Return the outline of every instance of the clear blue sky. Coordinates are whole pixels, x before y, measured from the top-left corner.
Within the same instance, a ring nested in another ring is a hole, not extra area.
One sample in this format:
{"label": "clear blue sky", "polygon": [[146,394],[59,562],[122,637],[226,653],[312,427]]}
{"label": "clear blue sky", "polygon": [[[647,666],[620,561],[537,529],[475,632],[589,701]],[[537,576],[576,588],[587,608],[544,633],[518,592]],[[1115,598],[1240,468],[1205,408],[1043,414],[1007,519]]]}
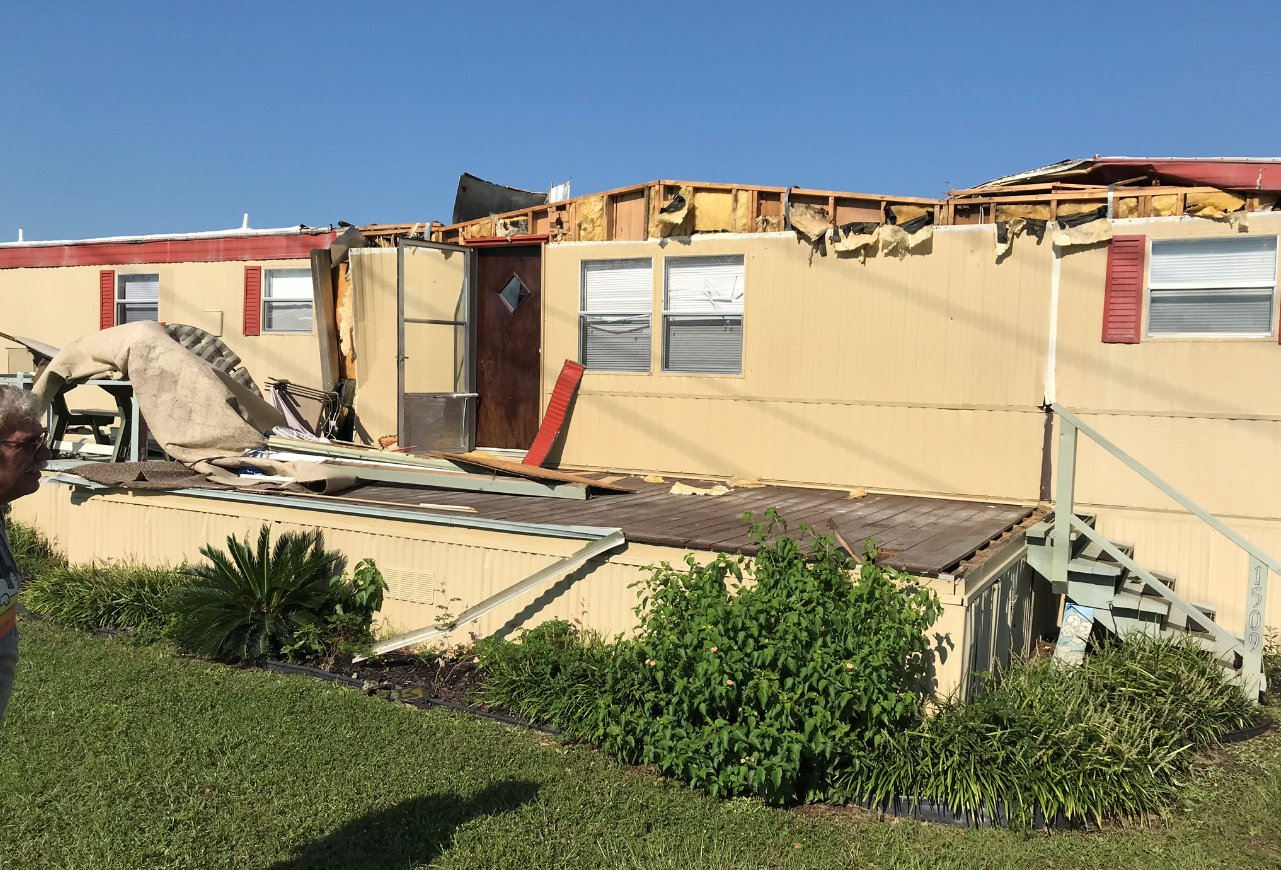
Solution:
{"label": "clear blue sky", "polygon": [[237,226],[246,210],[254,227],[449,219],[459,172],[537,190],[572,177],[575,195],[664,177],[926,196],[1065,158],[1102,154],[1146,156],[1281,155],[1276,86],[1281,2],[887,3],[821,2],[546,3],[88,2],[10,2],[4,12],[4,47],[0,54],[0,241],[70,238],[206,230]]}

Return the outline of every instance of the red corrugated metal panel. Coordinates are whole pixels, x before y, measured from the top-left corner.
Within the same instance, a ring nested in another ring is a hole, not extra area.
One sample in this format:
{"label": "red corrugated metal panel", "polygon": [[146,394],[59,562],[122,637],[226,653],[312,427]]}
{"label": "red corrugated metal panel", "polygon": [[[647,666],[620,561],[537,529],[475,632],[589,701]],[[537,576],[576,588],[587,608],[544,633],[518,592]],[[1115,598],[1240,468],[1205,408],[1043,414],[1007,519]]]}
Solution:
{"label": "red corrugated metal panel", "polygon": [[0,248],[0,268],[26,268],[74,266],[152,264],[308,258],[312,249],[327,247],[337,234],[330,232],[313,234],[124,242],[113,242],[9,248]]}
{"label": "red corrugated metal panel", "polygon": [[580,382],[584,369],[583,364],[570,360],[565,360],[538,432],[534,441],[523,461],[525,465],[541,466],[546,460],[564,423],[570,402]]}
{"label": "red corrugated metal panel", "polygon": [[243,332],[244,336],[259,336],[261,331],[261,302],[262,268],[258,266],[246,266],[244,272],[244,291]]}
{"label": "red corrugated metal panel", "polygon": [[102,270],[100,274],[100,329],[107,329],[115,326],[115,272],[111,270]]}
{"label": "red corrugated metal panel", "polygon": [[1103,158],[1096,162],[1097,167],[1120,167],[1133,174],[1143,174],[1172,183],[1179,183],[1195,186],[1209,186],[1242,190],[1254,189],[1271,191],[1281,189],[1281,163],[1270,161],[1196,160]]}
{"label": "red corrugated metal panel", "polygon": [[1109,246],[1105,284],[1102,341],[1107,343],[1139,344],[1141,337],[1145,275],[1146,235],[1141,235],[1113,236]]}

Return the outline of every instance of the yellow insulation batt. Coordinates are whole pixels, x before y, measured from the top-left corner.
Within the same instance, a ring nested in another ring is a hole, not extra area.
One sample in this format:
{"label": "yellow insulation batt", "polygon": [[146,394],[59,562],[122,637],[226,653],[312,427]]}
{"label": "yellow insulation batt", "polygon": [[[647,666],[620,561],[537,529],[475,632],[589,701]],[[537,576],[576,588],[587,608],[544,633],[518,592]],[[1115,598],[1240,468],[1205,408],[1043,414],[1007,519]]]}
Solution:
{"label": "yellow insulation batt", "polygon": [[651,238],[665,238],[690,235],[693,225],[693,205],[694,195],[692,189],[685,184],[678,188],[678,196],[684,201],[679,208],[670,212],[662,211],[675,197],[667,201],[653,202],[651,197],[649,234]]}
{"label": "yellow insulation batt", "polygon": [[710,232],[728,232],[734,230],[734,204],[732,191],[711,190],[695,192],[693,200],[694,233]]}
{"label": "yellow insulation batt", "polygon": [[601,195],[582,199],[578,201],[576,208],[577,234],[577,241],[605,241],[605,197]]}

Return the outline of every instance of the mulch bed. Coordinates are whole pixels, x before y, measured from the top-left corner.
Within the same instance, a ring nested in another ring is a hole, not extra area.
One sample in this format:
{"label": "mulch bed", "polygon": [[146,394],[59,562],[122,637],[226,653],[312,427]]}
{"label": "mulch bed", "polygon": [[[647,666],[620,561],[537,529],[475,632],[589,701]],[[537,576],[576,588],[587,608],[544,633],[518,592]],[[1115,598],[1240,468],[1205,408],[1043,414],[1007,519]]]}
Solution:
{"label": "mulch bed", "polygon": [[409,700],[404,696],[417,694],[405,690],[420,689],[422,697],[450,702],[480,709],[488,709],[472,701],[471,695],[480,683],[475,656],[421,658],[416,656],[386,655],[378,658],[334,668],[335,672],[361,680],[400,690],[402,699]]}

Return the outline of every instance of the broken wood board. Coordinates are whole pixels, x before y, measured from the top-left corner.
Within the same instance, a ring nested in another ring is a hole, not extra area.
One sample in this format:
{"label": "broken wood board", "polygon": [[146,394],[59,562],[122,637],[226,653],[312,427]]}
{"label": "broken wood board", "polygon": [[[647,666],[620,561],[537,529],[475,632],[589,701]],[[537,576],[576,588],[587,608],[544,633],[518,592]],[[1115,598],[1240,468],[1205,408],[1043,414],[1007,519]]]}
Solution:
{"label": "broken wood board", "polygon": [[587,482],[557,482],[502,476],[444,471],[347,464],[336,462],[335,466],[340,467],[362,481],[469,491],[582,500],[587,498]]}
{"label": "broken wood board", "polygon": [[491,455],[474,452],[459,454],[431,454],[461,465],[477,466],[533,480],[578,484],[610,492],[631,493],[637,490],[612,482],[608,482],[569,472],[526,465],[498,458]]}
{"label": "broken wood board", "polygon": [[[362,504],[366,504],[403,509],[407,506],[405,503],[386,500],[372,499],[341,495],[326,495],[315,493],[307,493],[308,497]],[[469,506],[440,504],[425,502],[420,502],[411,506],[437,511],[474,514],[478,513],[477,509]]]}
{"label": "broken wood board", "polygon": [[401,453],[384,451],[371,447],[346,446],[329,442],[312,441],[281,436],[270,436],[267,440],[268,447],[277,450],[321,456],[337,459],[349,459],[382,463],[390,465],[425,468],[444,471],[461,469],[447,460],[437,457],[408,455]]}

